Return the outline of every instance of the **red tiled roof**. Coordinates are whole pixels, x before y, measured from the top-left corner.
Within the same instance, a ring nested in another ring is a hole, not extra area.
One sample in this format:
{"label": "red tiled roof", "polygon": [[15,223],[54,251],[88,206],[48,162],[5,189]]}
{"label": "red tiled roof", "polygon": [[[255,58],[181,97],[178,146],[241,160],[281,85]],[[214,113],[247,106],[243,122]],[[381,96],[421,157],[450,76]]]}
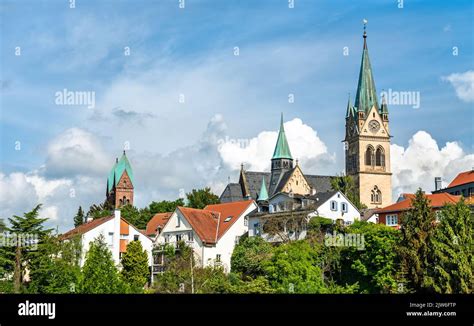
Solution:
{"label": "red tiled roof", "polygon": [[470,171],[463,172],[458,174],[454,179],[448,186],[448,188],[449,188],[461,185],[468,183],[474,182],[474,170],[470,170]]}
{"label": "red tiled roof", "polygon": [[89,231],[114,218],[113,214],[112,216],[105,217],[97,219],[95,219],[89,222],[82,224],[75,228],[63,234],[59,237],[63,240],[65,239],[69,239],[77,235],[81,235]]}
{"label": "red tiled roof", "polygon": [[203,210],[184,207],[178,207],[179,210],[188,221],[193,229],[202,241],[208,244],[215,244],[238,219],[254,200],[246,200],[237,202],[209,205],[202,209]]}
{"label": "red tiled roof", "polygon": [[[206,210],[220,213],[220,218],[218,234],[218,239],[220,239],[225,233],[238,219],[248,207],[252,204],[253,200],[247,200],[241,201],[219,204],[209,205],[203,209]],[[226,223],[226,219],[230,217],[232,217],[227,221]]]}
{"label": "red tiled roof", "polygon": [[[458,202],[461,198],[461,196],[457,196],[446,193],[439,193],[435,194],[429,194],[425,195],[430,201],[430,205],[433,207],[441,207],[447,204],[454,204]],[[412,200],[415,198],[415,194],[404,194],[402,195],[405,199],[393,204],[380,209],[375,212],[380,213],[397,212],[409,210],[411,207]]]}
{"label": "red tiled roof", "polygon": [[217,232],[219,221],[219,213],[206,210],[197,209],[184,207],[177,207],[180,211],[203,242],[209,244],[215,244],[217,241]]}
{"label": "red tiled roof", "polygon": [[149,236],[152,235],[156,234],[158,227],[164,228],[163,227],[165,226],[169,219],[172,214],[172,213],[168,212],[166,213],[159,213],[155,214],[152,218],[147,224],[145,234]]}

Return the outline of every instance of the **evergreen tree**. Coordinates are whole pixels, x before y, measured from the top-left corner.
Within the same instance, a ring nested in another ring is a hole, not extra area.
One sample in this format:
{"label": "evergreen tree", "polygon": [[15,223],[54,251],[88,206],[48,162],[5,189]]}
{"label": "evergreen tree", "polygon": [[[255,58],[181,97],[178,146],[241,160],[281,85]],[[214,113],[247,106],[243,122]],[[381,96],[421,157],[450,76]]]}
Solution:
{"label": "evergreen tree", "polygon": [[20,292],[23,285],[23,277],[25,274],[26,270],[32,271],[32,270],[36,269],[39,262],[40,250],[38,250],[43,245],[45,240],[51,233],[52,229],[44,229],[43,223],[48,219],[46,218],[39,218],[39,211],[41,208],[41,204],[38,204],[32,211],[25,213],[23,217],[17,216],[16,215],[9,219],[10,225],[7,229],[10,233],[10,235],[16,237],[16,247],[10,249],[8,256],[13,257],[14,285],[14,289],[16,293]]}
{"label": "evergreen tree", "polygon": [[443,208],[439,213],[439,223],[430,242],[431,256],[430,254],[431,261],[427,283],[435,292],[446,294],[469,293],[473,293],[474,285],[474,266],[473,217],[469,207],[463,199],[455,205],[450,204]]}
{"label": "evergreen tree", "polygon": [[403,214],[400,219],[401,233],[401,238],[398,250],[401,262],[401,269],[406,272],[405,276],[408,282],[407,287],[418,292],[426,291],[427,281],[427,271],[431,266],[432,262],[429,261],[430,251],[430,242],[433,235],[435,224],[435,216],[430,205],[430,201],[419,188],[415,196],[411,203],[411,209]]}
{"label": "evergreen tree", "polygon": [[127,251],[123,254],[121,262],[123,268],[121,272],[122,279],[129,285],[133,292],[143,292],[143,288],[147,282],[149,277],[149,272],[147,252],[143,249],[140,241],[131,241],[127,247]]}
{"label": "evergreen tree", "polygon": [[31,281],[28,287],[28,292],[33,293],[76,293],[80,278],[80,268],[79,263],[80,251],[80,239],[77,238],[66,241],[61,241],[57,236],[50,236],[45,238],[42,245],[39,248],[39,253],[36,258],[38,261],[36,268],[30,271],[30,275]]}
{"label": "evergreen tree", "polygon": [[81,206],[80,205],[78,211],[74,219],[74,226],[77,227],[82,224],[84,223],[84,214],[83,210]]}
{"label": "evergreen tree", "polygon": [[86,255],[86,259],[82,271],[82,279],[80,289],[82,293],[91,294],[99,294],[120,293],[125,291],[124,285],[121,282],[117,268],[114,263],[111,252],[108,248],[106,244],[103,236],[100,236],[90,244],[89,250]]}
{"label": "evergreen tree", "polygon": [[188,202],[187,206],[192,208],[203,209],[205,206],[213,204],[218,204],[219,202],[219,197],[213,193],[212,193],[210,187],[205,187],[207,188],[195,190],[197,189],[193,189],[191,193],[186,194]]}

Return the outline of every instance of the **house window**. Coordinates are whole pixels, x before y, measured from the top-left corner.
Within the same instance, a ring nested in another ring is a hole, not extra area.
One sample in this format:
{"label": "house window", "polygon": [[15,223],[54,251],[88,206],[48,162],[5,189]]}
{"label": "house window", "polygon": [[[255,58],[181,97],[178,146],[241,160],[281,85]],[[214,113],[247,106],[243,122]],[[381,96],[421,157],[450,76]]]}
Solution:
{"label": "house window", "polygon": [[341,204],[341,208],[342,212],[347,213],[348,211],[348,204],[344,202],[342,203]]}
{"label": "house window", "polygon": [[176,242],[182,241],[181,240],[181,235],[180,234],[176,234]]}
{"label": "house window", "polygon": [[239,244],[240,238],[240,236],[236,236],[235,239],[235,243],[236,245]]}
{"label": "house window", "polygon": [[188,240],[191,242],[195,241],[194,240],[193,236],[193,232],[192,231],[188,233]]}
{"label": "house window", "polygon": [[221,262],[221,255],[220,254],[216,254],[216,262]]}
{"label": "house window", "polygon": [[223,221],[225,222],[229,222],[232,218],[234,216],[229,216]]}
{"label": "house window", "polygon": [[260,230],[259,223],[254,223],[254,225],[255,235],[258,236],[260,235]]}
{"label": "house window", "polygon": [[134,235],[134,241],[138,241],[139,239],[139,235]]}
{"label": "house window", "polygon": [[109,232],[108,234],[109,246],[113,246],[114,238],[114,232]]}
{"label": "house window", "polygon": [[176,217],[177,223],[176,221],[176,226],[177,228],[180,227],[180,219],[178,215]]}
{"label": "house window", "polygon": [[169,241],[169,235],[165,235],[164,240],[165,238],[165,243],[168,243]]}
{"label": "house window", "polygon": [[248,226],[248,218],[246,215],[244,218],[244,226]]}
{"label": "house window", "polygon": [[396,215],[387,215],[386,218],[386,225],[389,226],[394,226],[398,225],[398,216]]}
{"label": "house window", "polygon": [[333,211],[337,211],[337,202],[333,200],[330,202],[330,209]]}

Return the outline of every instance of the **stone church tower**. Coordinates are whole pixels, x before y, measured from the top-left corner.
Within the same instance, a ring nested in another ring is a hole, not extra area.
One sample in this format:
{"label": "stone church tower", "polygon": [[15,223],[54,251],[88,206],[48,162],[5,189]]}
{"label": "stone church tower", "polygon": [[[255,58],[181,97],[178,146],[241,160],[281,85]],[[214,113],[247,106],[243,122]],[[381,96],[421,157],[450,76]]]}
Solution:
{"label": "stone church tower", "polygon": [[345,142],[346,146],[345,157],[345,164],[346,174],[353,177],[361,202],[369,208],[382,207],[392,203],[391,169],[390,162],[390,140],[391,136],[389,130],[388,109],[384,97],[380,106],[379,105],[367,47],[367,36],[364,25],[363,41],[364,39],[362,58],[357,91],[354,106],[351,106],[349,98],[346,114],[346,129]]}
{"label": "stone church tower", "polygon": [[109,174],[107,181],[106,201],[115,208],[118,208],[124,205],[129,204],[133,206],[134,189],[133,182],[133,174],[131,166],[124,151],[122,156],[119,161],[118,157],[115,163]]}

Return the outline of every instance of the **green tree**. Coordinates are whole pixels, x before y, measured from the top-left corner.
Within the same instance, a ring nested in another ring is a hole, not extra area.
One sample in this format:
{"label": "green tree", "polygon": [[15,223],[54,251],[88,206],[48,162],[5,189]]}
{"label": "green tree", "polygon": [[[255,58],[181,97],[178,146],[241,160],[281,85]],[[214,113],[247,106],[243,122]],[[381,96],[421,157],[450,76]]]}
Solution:
{"label": "green tree", "polygon": [[263,263],[272,257],[272,247],[270,244],[260,237],[248,237],[246,236],[241,238],[238,244],[234,248],[231,258],[231,271],[235,273],[239,273],[246,277],[254,278],[264,273],[263,267]]}
{"label": "green tree", "polygon": [[84,223],[84,214],[83,210],[81,206],[79,206],[78,210],[75,217],[74,218],[74,226],[77,227],[82,224]]}
{"label": "green tree", "polygon": [[122,278],[130,287],[133,292],[143,292],[143,288],[148,281],[149,275],[148,259],[147,252],[143,249],[140,241],[131,241],[127,246],[127,251],[123,254],[121,262],[122,266],[121,274]]}
{"label": "green tree", "polygon": [[218,204],[219,202],[219,197],[213,193],[212,193],[210,187],[205,187],[207,188],[197,190],[193,188],[192,192],[186,194],[188,202],[187,206],[192,208],[203,209],[205,206],[213,204]]}
{"label": "green tree", "polygon": [[16,215],[9,219],[10,225],[7,229],[11,236],[16,237],[16,246],[8,249],[6,257],[8,257],[12,260],[14,268],[13,269],[14,274],[13,279],[14,289],[16,293],[20,292],[24,286],[23,281],[23,277],[27,270],[31,271],[36,269],[40,259],[37,257],[42,253],[38,249],[44,244],[44,240],[51,234],[52,229],[45,229],[43,224],[48,218],[39,218],[39,211],[41,208],[41,204],[38,204],[32,211],[25,213],[22,217]]}
{"label": "green tree", "polygon": [[185,204],[183,199],[180,198],[174,201],[169,201],[165,200],[158,202],[153,201],[151,204],[149,204],[148,208],[150,212],[151,216],[153,216],[158,213],[161,213],[172,212],[179,206],[184,206]]}
{"label": "green tree", "polygon": [[161,248],[162,252],[164,255],[165,264],[166,268],[164,272],[156,276],[153,286],[155,292],[160,293],[192,293],[193,287],[193,275],[192,271],[196,265],[193,253],[191,248],[187,246],[181,241],[176,249],[170,245],[166,245]]}
{"label": "green tree", "polygon": [[331,187],[335,190],[342,191],[347,197],[359,210],[367,208],[366,204],[361,203],[355,184],[354,180],[351,176],[346,175],[336,176],[331,179]]}
{"label": "green tree", "polygon": [[401,229],[401,239],[398,247],[398,251],[401,261],[401,269],[405,272],[405,276],[407,280],[406,288],[419,292],[423,292],[427,290],[427,272],[432,263],[429,259],[430,254],[430,250],[429,246],[433,235],[435,224],[435,216],[430,205],[429,199],[425,196],[422,190],[418,189],[415,196],[411,203],[412,208],[408,211],[401,215],[400,223]]}
{"label": "green tree", "polygon": [[341,283],[346,283],[351,284],[358,283],[361,292],[366,293],[391,293],[397,291],[397,284],[396,275],[398,267],[398,258],[395,249],[399,240],[399,231],[384,225],[357,221],[346,229],[347,234],[354,235],[360,234],[360,240],[363,241],[363,247],[344,247],[341,253],[340,261],[341,265]]}
{"label": "green tree", "polygon": [[33,293],[75,293],[78,289],[81,272],[79,264],[79,259],[81,251],[80,242],[80,238],[76,238],[66,241],[62,241],[56,236],[48,236],[43,242],[38,251],[36,268],[30,271],[30,275],[31,281],[28,287],[28,292]]}
{"label": "green tree", "polygon": [[80,287],[81,293],[92,294],[97,294],[120,293],[125,292],[125,287],[120,278],[111,253],[106,244],[102,235],[92,242],[91,242],[82,271],[82,278]]}
{"label": "green tree", "polygon": [[87,214],[86,213],[86,217],[91,217],[94,219],[105,217],[112,215],[113,211],[113,206],[107,201],[102,204],[99,205],[95,204],[91,205]]}
{"label": "green tree", "polygon": [[444,294],[473,293],[474,285],[474,266],[473,217],[470,209],[463,199],[455,205],[450,204],[444,207],[439,213],[439,223],[436,228],[430,242],[429,247],[431,251],[429,274],[426,283],[433,291]]}
{"label": "green tree", "polygon": [[325,285],[323,280],[319,257],[320,249],[315,245],[311,245],[305,240],[287,243],[275,248],[274,252],[270,260],[264,263],[264,268],[265,274],[271,285],[278,293],[325,293]]}

